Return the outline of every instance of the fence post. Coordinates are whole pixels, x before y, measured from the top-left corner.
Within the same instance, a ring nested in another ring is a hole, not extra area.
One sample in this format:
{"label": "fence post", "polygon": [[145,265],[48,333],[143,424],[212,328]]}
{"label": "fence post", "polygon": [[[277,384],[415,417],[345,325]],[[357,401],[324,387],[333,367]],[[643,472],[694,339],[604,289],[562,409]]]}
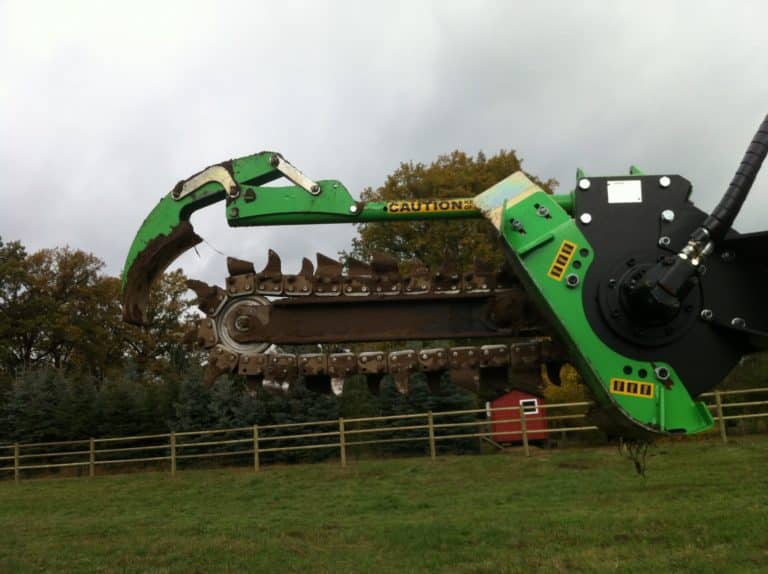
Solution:
{"label": "fence post", "polygon": [[527,428],[524,406],[521,404],[519,405],[520,421],[520,425],[521,429],[524,452],[526,457],[530,457],[530,452],[528,439]]}
{"label": "fence post", "polygon": [[20,448],[18,443],[14,443],[14,479],[15,483],[18,483],[20,479],[20,470],[19,465],[20,457]]}
{"label": "fence post", "polygon": [[171,468],[171,473],[172,477],[176,477],[176,437],[175,432],[172,431],[170,434],[170,446]]}
{"label": "fence post", "polygon": [[260,461],[258,439],[258,425],[254,423],[253,428],[253,443],[254,457],[253,459],[254,471],[257,472],[260,470]]}
{"label": "fence post", "polygon": [[719,390],[716,390],[715,393],[716,407],[716,411],[718,419],[718,423],[720,435],[723,443],[727,443],[727,436],[726,432],[725,421],[723,417],[723,411],[722,400],[721,395]]}
{"label": "fence post", "polygon": [[89,477],[95,477],[95,439],[91,437],[89,444]]}
{"label": "fence post", "polygon": [[428,426],[429,438],[430,456],[432,460],[436,460],[436,449],[434,427],[434,418],[431,409],[428,413]]}
{"label": "fence post", "polygon": [[344,418],[339,418],[339,444],[340,448],[341,464],[345,468],[347,464],[346,452],[345,429]]}

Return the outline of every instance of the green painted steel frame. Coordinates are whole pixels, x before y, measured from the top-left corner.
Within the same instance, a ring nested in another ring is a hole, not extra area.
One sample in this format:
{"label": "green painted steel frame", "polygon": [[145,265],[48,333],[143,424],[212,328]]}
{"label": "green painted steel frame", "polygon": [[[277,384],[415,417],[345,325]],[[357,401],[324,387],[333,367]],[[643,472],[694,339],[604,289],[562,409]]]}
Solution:
{"label": "green painted steel frame", "polygon": [[[599,338],[589,324],[582,299],[582,286],[594,257],[593,249],[572,218],[555,199],[518,172],[476,197],[475,202],[502,235],[509,250],[510,258],[529,295],[535,298],[569,349],[573,361],[599,403],[611,411],[617,410],[633,424],[638,433],[694,433],[709,429],[713,424],[712,416],[703,403],[693,400],[672,367],[664,363],[633,360],[614,351]],[[653,398],[611,393],[611,379],[638,381],[653,384]],[[575,245],[574,254],[558,279],[549,274],[565,240]],[[654,374],[657,367],[665,367],[671,375],[667,381],[658,380]],[[645,378],[638,378],[638,372],[646,372]],[[569,285],[568,276],[574,277]]]}

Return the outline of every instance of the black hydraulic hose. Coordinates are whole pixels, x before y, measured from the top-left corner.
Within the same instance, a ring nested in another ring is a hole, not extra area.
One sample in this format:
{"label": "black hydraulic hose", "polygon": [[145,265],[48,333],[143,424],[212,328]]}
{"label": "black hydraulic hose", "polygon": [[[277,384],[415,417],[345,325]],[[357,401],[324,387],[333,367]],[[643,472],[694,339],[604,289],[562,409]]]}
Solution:
{"label": "black hydraulic hose", "polygon": [[760,126],[746,152],[726,192],[718,205],[691,238],[706,241],[708,233],[708,239],[715,242],[722,238],[730,228],[739,212],[748,194],[764,160],[768,152],[768,114]]}

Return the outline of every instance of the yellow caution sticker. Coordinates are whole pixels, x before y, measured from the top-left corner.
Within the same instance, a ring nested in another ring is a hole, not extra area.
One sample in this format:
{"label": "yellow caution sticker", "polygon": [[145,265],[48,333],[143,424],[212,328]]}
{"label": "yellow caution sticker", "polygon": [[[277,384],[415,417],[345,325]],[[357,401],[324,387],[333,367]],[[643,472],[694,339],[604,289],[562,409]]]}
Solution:
{"label": "yellow caution sticker", "polygon": [[395,214],[402,214],[432,212],[455,212],[478,211],[472,199],[447,199],[445,200],[419,200],[397,201],[387,202],[386,207],[387,212]]}
{"label": "yellow caution sticker", "polygon": [[552,263],[548,272],[549,277],[558,281],[561,281],[567,268],[575,254],[577,245],[569,240],[564,240],[561,245]]}
{"label": "yellow caution sticker", "polygon": [[654,397],[654,389],[655,387],[653,383],[614,378],[611,378],[610,391],[612,394],[632,396],[651,399]]}

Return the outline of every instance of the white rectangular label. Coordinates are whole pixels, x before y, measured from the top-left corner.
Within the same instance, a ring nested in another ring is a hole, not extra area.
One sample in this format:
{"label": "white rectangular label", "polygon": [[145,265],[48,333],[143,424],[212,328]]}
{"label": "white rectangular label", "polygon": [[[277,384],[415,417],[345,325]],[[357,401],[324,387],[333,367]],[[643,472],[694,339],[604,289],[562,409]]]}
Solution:
{"label": "white rectangular label", "polygon": [[608,203],[612,204],[617,203],[642,203],[642,184],[640,180],[616,180],[607,182],[607,187]]}

